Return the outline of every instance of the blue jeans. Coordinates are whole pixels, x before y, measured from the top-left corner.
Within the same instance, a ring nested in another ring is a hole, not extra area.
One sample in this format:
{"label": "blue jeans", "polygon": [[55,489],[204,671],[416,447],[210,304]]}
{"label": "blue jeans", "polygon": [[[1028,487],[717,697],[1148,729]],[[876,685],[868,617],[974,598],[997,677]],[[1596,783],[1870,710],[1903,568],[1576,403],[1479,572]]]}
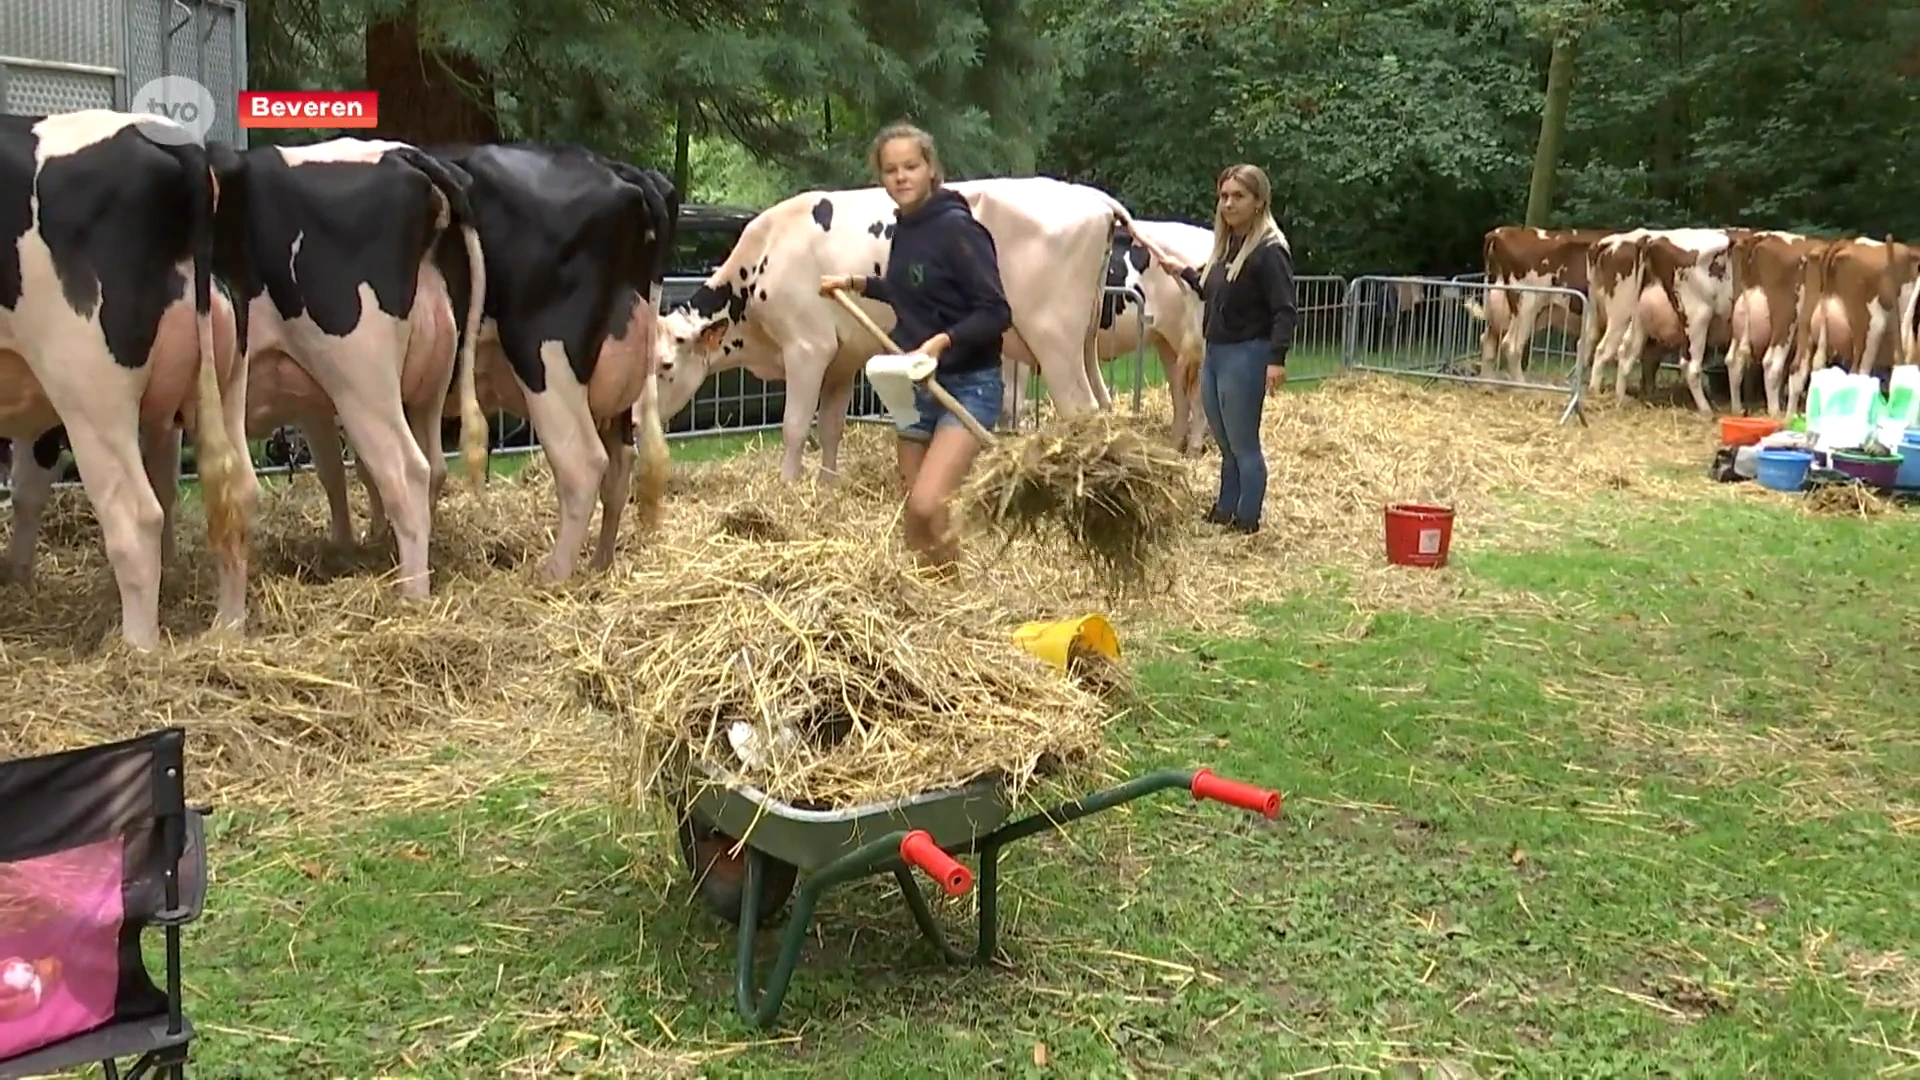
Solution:
{"label": "blue jeans", "polygon": [[1266,393],[1265,373],[1271,354],[1270,343],[1263,338],[1235,344],[1206,344],[1199,391],[1208,424],[1221,453],[1220,489],[1215,504],[1216,513],[1246,527],[1259,526],[1266,489],[1267,470],[1260,442],[1260,423]]}
{"label": "blue jeans", "polygon": [[[1000,365],[953,375],[936,374],[934,378],[957,402],[987,430],[992,431],[1001,412],[1004,381]],[[935,400],[923,382],[915,385],[914,406],[919,415],[915,424],[897,426],[898,437],[917,442],[930,442],[937,427],[960,427],[962,423]]]}

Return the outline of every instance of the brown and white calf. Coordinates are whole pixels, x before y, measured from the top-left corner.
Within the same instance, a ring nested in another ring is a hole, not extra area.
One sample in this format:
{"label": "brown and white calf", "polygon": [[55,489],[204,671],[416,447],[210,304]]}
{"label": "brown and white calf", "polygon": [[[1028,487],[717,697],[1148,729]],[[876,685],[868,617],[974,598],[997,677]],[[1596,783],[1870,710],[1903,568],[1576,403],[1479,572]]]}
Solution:
{"label": "brown and white calf", "polygon": [[473,332],[452,327],[457,310],[474,326],[485,273],[467,199],[468,179],[407,144],[383,140],[336,139],[310,145],[214,151],[216,174],[229,197],[220,214],[220,266],[245,311],[239,334],[249,369],[248,426],[263,435],[286,421],[302,426],[333,508],[334,538],[351,538],[335,423],[337,417],[398,541],[400,595],[419,598],[428,594],[428,552],[432,498],[446,471],[441,449],[441,413],[457,369],[467,468],[478,476],[486,435],[472,376]]}
{"label": "brown and white calf", "polygon": [[1875,374],[1897,362],[1902,351],[1900,322],[1915,303],[1913,295],[1920,272],[1920,249],[1896,242],[1860,238],[1833,242],[1819,259],[1811,263],[1807,283],[1815,298],[1800,329],[1786,407],[1790,412],[1802,405],[1811,373],[1837,361],[1856,373]]}
{"label": "brown and white calf", "polygon": [[[206,153],[183,128],[153,116],[85,110],[48,117],[0,117],[0,366],[0,435],[27,444],[63,427],[97,518],[120,593],[122,638],[137,649],[157,646],[165,512],[159,491],[173,484],[172,476],[151,479],[141,443],[183,423],[194,433],[218,582],[217,627],[244,626],[248,522],[257,489],[244,435],[245,367],[232,349],[224,366],[216,347],[213,251],[219,194]],[[52,481],[51,464],[19,453],[14,458],[15,528],[35,529]]]}
{"label": "brown and white calf", "polygon": [[1588,294],[1588,253],[1592,245],[1607,235],[1604,230],[1547,230],[1524,226],[1501,226],[1488,231],[1482,246],[1488,290],[1485,306],[1470,300],[1464,303],[1471,316],[1486,323],[1481,340],[1481,373],[1489,376],[1504,359],[1508,379],[1523,381],[1522,360],[1543,320],[1546,327],[1579,334],[1584,315],[1566,295],[1524,290],[1553,287]]}
{"label": "brown and white calf", "polygon": [[1680,355],[1686,380],[1699,413],[1713,413],[1703,383],[1703,367],[1708,346],[1725,340],[1733,301],[1731,254],[1732,236],[1723,229],[1637,230],[1609,235],[1594,245],[1589,259],[1595,310],[1584,352],[1589,356],[1589,391],[1597,394],[1608,365],[1616,366],[1615,395],[1624,401],[1629,374],[1639,368],[1643,400],[1651,397],[1658,375],[1658,361],[1644,356],[1648,343]]}
{"label": "brown and white calf", "polygon": [[[710,373],[742,366],[763,380],[785,379],[782,476],[789,481],[799,480],[808,433],[818,415],[823,471],[834,475],[853,385],[865,361],[883,350],[863,327],[817,290],[823,275],[881,275],[887,262],[896,207],[883,189],[803,192],[769,208],[749,223],[727,259],[687,301],[662,316],[658,345],[663,415],[670,417],[688,404]],[[1093,347],[1114,224],[1133,229],[1131,214],[1104,191],[1043,177],[990,179],[949,184],[992,236],[1014,326],[1005,336],[1003,423],[1010,420],[1018,364],[1038,364],[1053,403],[1066,415],[1109,406]],[[894,325],[892,308],[863,298],[857,301],[884,330]]]}
{"label": "brown and white calf", "polygon": [[1808,266],[1823,254],[1827,242],[1787,232],[1761,231],[1740,236],[1732,242],[1731,266],[1736,293],[1730,314],[1727,363],[1732,413],[1744,414],[1744,385],[1749,363],[1759,357],[1768,415],[1783,416],[1783,395],[1789,362],[1795,350],[1797,334],[1814,300],[1807,286]]}

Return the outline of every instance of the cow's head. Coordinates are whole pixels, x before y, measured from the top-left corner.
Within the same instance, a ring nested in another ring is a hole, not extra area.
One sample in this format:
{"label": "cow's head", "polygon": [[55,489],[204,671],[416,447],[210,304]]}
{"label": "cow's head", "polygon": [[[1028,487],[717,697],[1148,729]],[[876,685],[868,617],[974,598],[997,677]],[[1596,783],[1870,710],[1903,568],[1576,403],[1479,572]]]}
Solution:
{"label": "cow's head", "polygon": [[710,372],[733,327],[733,319],[726,309],[706,315],[691,304],[680,306],[659,316],[654,335],[654,357],[659,389],[659,407],[663,418],[673,417],[691,401]]}

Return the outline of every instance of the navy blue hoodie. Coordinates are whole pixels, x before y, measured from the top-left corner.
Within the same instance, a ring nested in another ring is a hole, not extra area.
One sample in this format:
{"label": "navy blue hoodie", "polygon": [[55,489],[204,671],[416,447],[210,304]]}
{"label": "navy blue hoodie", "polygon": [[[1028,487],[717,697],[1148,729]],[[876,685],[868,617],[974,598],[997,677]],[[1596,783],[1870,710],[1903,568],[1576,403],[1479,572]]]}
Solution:
{"label": "navy blue hoodie", "polygon": [[962,195],[940,187],[918,209],[898,215],[885,276],[865,279],[864,295],[893,307],[897,321],[893,337],[903,349],[912,350],[938,333],[947,333],[953,343],[938,359],[937,374],[957,374],[1000,366],[1002,338],[1013,321],[999,273],[995,245],[987,229],[974,218]]}

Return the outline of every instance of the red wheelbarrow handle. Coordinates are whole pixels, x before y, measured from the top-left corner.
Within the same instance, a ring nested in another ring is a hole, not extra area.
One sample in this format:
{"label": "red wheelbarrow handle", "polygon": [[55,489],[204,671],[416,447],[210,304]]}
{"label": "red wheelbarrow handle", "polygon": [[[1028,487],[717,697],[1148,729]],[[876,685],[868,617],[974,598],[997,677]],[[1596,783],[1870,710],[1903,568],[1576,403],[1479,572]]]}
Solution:
{"label": "red wheelbarrow handle", "polygon": [[1282,801],[1280,793],[1240,782],[1218,777],[1209,769],[1202,768],[1194,774],[1191,784],[1191,792],[1195,799],[1209,799],[1257,813],[1270,820],[1278,816]]}
{"label": "red wheelbarrow handle", "polygon": [[971,889],[973,878],[970,870],[942,850],[925,830],[913,830],[903,837],[899,846],[900,856],[904,862],[922,870],[938,883],[948,895],[959,896]]}

